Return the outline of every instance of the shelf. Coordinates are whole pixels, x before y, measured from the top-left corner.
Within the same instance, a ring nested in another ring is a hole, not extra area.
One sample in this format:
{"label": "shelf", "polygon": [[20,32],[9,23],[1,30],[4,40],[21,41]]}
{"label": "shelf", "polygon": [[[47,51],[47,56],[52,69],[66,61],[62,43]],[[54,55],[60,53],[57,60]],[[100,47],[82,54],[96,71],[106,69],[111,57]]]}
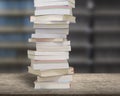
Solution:
{"label": "shelf", "polygon": [[71,64],[71,65],[75,66],[74,65],[87,64],[91,64],[92,63],[92,59],[91,61],[90,59],[86,57],[87,58],[79,57],[72,57],[74,58],[70,58],[69,61]]}
{"label": "shelf", "polygon": [[112,10],[114,9],[110,10],[102,9],[100,10],[95,10],[94,15],[97,16],[120,16],[120,10]]}
{"label": "shelf", "polygon": [[92,45],[86,42],[83,43],[79,42],[75,42],[71,44],[72,48],[75,49],[73,48],[77,49],[75,48],[80,49],[84,48],[87,49],[92,48]]}
{"label": "shelf", "polygon": [[[107,49],[112,48],[120,48],[120,45],[116,44],[110,44],[106,43],[104,44],[100,43],[102,44],[98,43],[96,44],[95,44],[93,48],[109,48]],[[103,40],[103,42],[104,42],[104,41]]]}
{"label": "shelf", "polygon": [[70,32],[73,33],[90,33],[91,31],[91,30],[87,24],[81,24],[75,23],[77,24],[71,24],[70,28]]}
{"label": "shelf", "polygon": [[97,26],[92,30],[96,33],[116,33],[120,32],[120,27],[118,26],[119,27],[115,26]]}
{"label": "shelf", "polygon": [[97,64],[120,64],[120,59],[118,58],[119,59],[114,58],[116,59],[112,58],[97,58],[99,59],[95,59],[94,63]]}
{"label": "shelf", "polygon": [[14,10],[10,9],[11,10],[7,9],[5,10],[0,10],[0,16],[28,16],[33,15],[34,11],[29,9],[30,10],[20,10],[12,9]]}
{"label": "shelf", "polygon": [[22,49],[35,48],[35,45],[27,43],[28,42],[24,43],[26,42],[0,42],[0,49]]}
{"label": "shelf", "polygon": [[27,57],[23,58],[11,58],[13,57],[9,58],[8,57],[6,58],[0,58],[0,64],[5,64],[3,65],[9,64],[13,64],[17,65],[20,64],[25,65],[30,63],[30,62]]}
{"label": "shelf", "polygon": [[76,16],[90,16],[91,14],[91,12],[89,10],[85,9],[82,8],[82,9],[78,7],[74,9],[73,10],[73,14]]}
{"label": "shelf", "polygon": [[18,26],[3,26],[1,27],[0,28],[0,33],[24,33],[22,32],[26,33],[30,33],[34,32],[34,29],[32,27]]}

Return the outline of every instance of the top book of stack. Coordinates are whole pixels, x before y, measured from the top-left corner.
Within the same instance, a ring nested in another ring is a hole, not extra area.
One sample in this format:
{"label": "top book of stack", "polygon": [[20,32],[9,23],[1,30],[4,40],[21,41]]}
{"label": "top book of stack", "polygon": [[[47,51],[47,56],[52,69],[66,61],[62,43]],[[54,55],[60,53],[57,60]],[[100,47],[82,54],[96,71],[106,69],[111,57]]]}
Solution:
{"label": "top book of stack", "polygon": [[75,0],[34,0],[34,5],[35,7],[39,7],[52,6],[68,6],[74,8],[75,8]]}
{"label": "top book of stack", "polygon": [[72,10],[72,8],[75,8],[75,0],[34,0],[35,14],[34,12],[35,16],[40,15],[52,15],[50,14],[55,15],[53,14],[58,15],[63,15],[61,14],[67,15],[71,15],[72,16],[73,15]]}

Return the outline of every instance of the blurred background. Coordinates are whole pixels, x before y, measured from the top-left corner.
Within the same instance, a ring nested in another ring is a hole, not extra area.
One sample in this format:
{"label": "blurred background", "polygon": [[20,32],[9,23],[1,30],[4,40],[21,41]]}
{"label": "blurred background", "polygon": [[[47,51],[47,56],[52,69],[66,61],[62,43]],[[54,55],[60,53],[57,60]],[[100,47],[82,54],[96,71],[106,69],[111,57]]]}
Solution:
{"label": "blurred background", "polygon": [[[71,66],[75,67],[75,72],[82,73],[120,73],[120,0],[76,0],[76,7],[77,8],[73,9],[74,14],[77,18],[77,23],[75,24],[71,24],[70,27],[70,34],[68,38],[71,40],[72,44],[72,52],[70,52],[70,59],[69,61]],[[30,36],[34,31],[32,27],[32,25],[29,20],[29,17],[34,14],[33,0],[0,0],[0,72],[23,72],[27,71],[27,66],[30,65],[30,61],[27,57],[27,49],[32,49],[36,48],[32,45],[28,44],[28,38],[30,38]]]}

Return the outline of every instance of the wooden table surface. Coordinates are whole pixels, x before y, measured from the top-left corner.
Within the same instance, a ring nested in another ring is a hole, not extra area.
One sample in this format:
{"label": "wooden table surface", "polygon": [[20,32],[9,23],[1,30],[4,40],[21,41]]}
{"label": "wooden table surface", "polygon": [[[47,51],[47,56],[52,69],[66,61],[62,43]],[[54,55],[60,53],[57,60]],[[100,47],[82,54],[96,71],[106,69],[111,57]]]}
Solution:
{"label": "wooden table surface", "polygon": [[32,87],[34,86],[33,83],[35,79],[36,81],[36,76],[26,73],[8,73],[0,73],[0,94],[84,94],[82,95],[87,94],[120,94],[120,74],[76,74],[74,75],[74,79],[72,83],[72,87],[71,89],[61,90],[36,90]]}

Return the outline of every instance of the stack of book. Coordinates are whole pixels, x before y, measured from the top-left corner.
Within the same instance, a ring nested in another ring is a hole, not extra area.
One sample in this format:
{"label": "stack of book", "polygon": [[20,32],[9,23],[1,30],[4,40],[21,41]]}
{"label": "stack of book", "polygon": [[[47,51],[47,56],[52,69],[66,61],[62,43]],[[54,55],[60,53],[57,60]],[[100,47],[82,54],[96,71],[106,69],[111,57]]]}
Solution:
{"label": "stack of book", "polygon": [[30,20],[34,23],[35,32],[31,37],[29,40],[29,42],[34,42],[36,46],[36,50],[28,50],[28,58],[31,59],[31,66],[28,67],[28,69],[29,73],[37,75],[37,80],[33,83],[35,83],[35,89],[63,89],[70,88],[71,80],[72,82],[72,74],[74,74],[74,69],[71,67],[69,67],[68,58],[69,60],[69,51],[71,51],[70,41],[67,40],[67,36],[69,33],[69,24],[71,23],[75,23],[75,17],[73,16],[72,9],[73,8],[75,7],[75,0],[34,0],[35,12],[35,16],[31,16]]}

